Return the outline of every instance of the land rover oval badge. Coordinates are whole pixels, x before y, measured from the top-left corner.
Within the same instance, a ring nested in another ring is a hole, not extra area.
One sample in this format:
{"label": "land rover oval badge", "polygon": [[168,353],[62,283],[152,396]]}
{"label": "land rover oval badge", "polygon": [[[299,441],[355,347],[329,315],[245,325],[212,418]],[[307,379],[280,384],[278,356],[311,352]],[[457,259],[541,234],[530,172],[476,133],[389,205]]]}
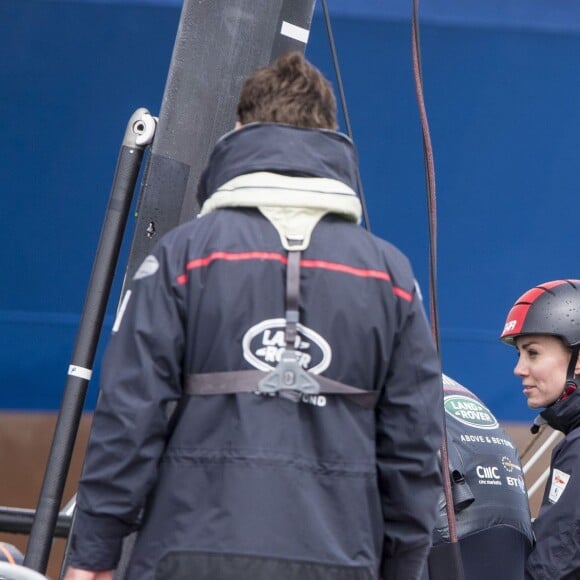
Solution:
{"label": "land rover oval badge", "polygon": [[[267,372],[275,368],[285,347],[285,338],[284,334],[286,322],[285,318],[277,318],[265,320],[249,328],[243,336],[242,345],[244,358],[255,368]],[[299,354],[298,360],[302,368],[316,374],[321,373],[329,367],[332,357],[331,349],[328,343],[321,335],[299,323],[297,327],[297,335],[294,348]]]}
{"label": "land rover oval badge", "polygon": [[463,424],[480,429],[494,429],[499,427],[499,423],[489,410],[480,402],[475,399],[462,395],[450,395],[444,397],[444,406],[447,414]]}

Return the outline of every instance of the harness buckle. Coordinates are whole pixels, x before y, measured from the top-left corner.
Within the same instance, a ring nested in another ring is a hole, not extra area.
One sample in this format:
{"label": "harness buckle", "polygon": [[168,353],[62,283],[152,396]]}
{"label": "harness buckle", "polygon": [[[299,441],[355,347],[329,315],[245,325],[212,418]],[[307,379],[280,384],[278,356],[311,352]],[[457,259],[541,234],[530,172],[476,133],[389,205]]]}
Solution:
{"label": "harness buckle", "polygon": [[284,349],[279,362],[275,368],[262,379],[258,382],[258,392],[271,394],[283,391],[293,391],[307,395],[316,395],[320,393],[320,385],[313,375],[304,370],[298,363],[298,353],[294,350]]}

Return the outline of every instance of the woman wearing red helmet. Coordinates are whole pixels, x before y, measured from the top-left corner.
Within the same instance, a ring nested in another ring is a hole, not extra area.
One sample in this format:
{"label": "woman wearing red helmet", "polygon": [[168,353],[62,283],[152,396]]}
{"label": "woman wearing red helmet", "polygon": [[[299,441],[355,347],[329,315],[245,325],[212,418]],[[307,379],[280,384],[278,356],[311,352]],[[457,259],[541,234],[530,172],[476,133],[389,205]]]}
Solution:
{"label": "woman wearing red helmet", "polygon": [[533,525],[537,543],[526,564],[526,580],[571,580],[580,578],[580,394],[577,388],[580,377],[580,364],[578,355],[580,348],[580,281],[571,279],[548,282],[530,289],[517,300],[507,317],[500,340],[517,348],[519,360],[513,372],[521,378],[529,408],[541,409],[539,420],[564,433],[565,437],[553,451],[549,477],[539,515]]}

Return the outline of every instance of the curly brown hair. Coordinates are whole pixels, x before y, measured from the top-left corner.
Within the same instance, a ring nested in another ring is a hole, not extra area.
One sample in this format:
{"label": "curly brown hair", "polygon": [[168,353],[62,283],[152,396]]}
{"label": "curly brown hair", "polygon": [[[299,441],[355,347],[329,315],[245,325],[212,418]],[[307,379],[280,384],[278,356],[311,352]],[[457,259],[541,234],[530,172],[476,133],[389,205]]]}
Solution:
{"label": "curly brown hair", "polygon": [[257,122],[283,123],[308,128],[337,129],[336,112],[336,100],[330,83],[317,68],[307,61],[300,51],[284,53],[270,66],[258,69],[246,80],[242,88],[237,107],[238,120],[242,124]]}

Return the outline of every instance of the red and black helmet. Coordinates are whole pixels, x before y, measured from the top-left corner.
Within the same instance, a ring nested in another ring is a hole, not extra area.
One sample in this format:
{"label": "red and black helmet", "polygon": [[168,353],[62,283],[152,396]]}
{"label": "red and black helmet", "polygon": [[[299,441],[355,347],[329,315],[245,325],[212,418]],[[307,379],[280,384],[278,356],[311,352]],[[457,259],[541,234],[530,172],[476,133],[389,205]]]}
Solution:
{"label": "red and black helmet", "polygon": [[529,290],[518,299],[508,314],[500,339],[507,344],[514,345],[516,338],[521,335],[530,334],[547,334],[561,337],[571,347],[580,345],[580,280],[571,279],[547,282],[539,285]]}

